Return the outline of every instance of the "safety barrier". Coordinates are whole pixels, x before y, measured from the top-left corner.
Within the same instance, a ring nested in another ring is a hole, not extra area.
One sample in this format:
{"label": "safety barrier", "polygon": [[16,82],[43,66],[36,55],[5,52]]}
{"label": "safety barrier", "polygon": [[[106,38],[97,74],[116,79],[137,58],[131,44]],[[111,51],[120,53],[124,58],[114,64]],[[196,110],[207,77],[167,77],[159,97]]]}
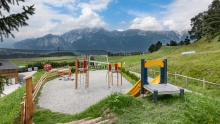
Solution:
{"label": "safety barrier", "polygon": [[[205,78],[201,79],[203,80],[195,78],[183,75],[179,74],[176,72],[174,74],[170,73],[167,72],[167,75],[173,75],[175,79],[179,76],[180,77],[186,78],[185,79],[185,85],[187,86],[189,82],[188,83],[188,79],[190,79],[202,82],[202,85],[204,89],[206,88],[206,84],[207,84],[213,85],[220,86],[220,84],[219,83],[215,83],[211,82],[205,80]],[[157,75],[155,73],[160,71],[150,70],[149,71],[149,72],[153,72],[154,75]]]}
{"label": "safety barrier", "polygon": [[34,87],[34,85],[32,81],[32,76],[24,77],[24,80],[26,80],[26,93],[24,95],[24,100],[21,104],[21,124],[32,124],[32,117],[34,110],[34,100],[36,97],[43,83],[49,78],[53,77],[58,76],[63,72],[71,72],[71,69],[69,68],[57,68],[59,69],[54,69],[45,73],[38,81]]}

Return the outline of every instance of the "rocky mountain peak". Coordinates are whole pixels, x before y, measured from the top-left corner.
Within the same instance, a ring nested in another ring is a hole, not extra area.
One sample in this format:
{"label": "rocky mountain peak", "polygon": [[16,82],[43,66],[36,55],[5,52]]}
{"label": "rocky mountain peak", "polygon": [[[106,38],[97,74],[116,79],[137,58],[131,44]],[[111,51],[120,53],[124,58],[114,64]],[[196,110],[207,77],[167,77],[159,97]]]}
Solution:
{"label": "rocky mountain peak", "polygon": [[[38,38],[27,39],[16,43],[14,45],[15,48],[24,49],[30,49],[34,47],[34,48],[39,49],[55,49],[58,47],[62,48],[60,49],[73,50],[105,50],[111,52],[120,52],[118,51],[125,52],[147,51],[149,47],[151,44],[155,44],[157,41],[161,41],[164,45],[168,43],[172,40],[179,42],[180,40],[185,38],[186,37],[182,38],[181,35],[174,31],[147,31],[136,29],[131,29],[123,31],[109,31],[105,29],[102,27],[97,27],[95,28],[91,28],[75,29],[67,32],[59,36],[58,35],[48,34],[42,37]],[[187,34],[182,33],[182,36]]]}

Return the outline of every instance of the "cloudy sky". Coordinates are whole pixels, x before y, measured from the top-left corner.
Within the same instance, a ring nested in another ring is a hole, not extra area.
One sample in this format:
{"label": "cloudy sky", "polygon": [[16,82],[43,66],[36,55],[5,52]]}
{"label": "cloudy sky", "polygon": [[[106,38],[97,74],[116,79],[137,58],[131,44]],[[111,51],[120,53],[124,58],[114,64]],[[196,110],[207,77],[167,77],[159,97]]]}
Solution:
{"label": "cloudy sky", "polygon": [[11,6],[11,13],[15,13],[20,12],[23,5],[35,5],[36,10],[34,15],[29,17],[31,18],[28,21],[29,26],[25,27],[19,28],[19,32],[14,32],[17,41],[22,40],[28,38],[36,37],[40,37],[50,33],[59,35],[71,30],[76,29],[87,27],[103,27],[110,31],[115,30],[119,30],[121,31],[129,29],[156,30],[175,30],[180,31],[190,29],[190,19],[199,13],[204,11],[208,9],[208,5],[210,5],[213,0],[27,0],[23,3],[21,2],[19,6]]}

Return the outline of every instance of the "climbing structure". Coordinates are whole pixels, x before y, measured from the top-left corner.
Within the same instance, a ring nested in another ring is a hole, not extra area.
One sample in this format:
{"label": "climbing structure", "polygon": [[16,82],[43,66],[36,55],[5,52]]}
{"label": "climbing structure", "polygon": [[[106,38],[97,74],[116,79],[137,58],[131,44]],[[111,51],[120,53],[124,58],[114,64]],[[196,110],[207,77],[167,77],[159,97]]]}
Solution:
{"label": "climbing structure", "polygon": [[120,83],[121,86],[122,84],[122,63],[120,62],[116,62],[115,64],[114,62],[114,67],[113,69],[113,64],[111,63],[108,64],[108,73],[107,71],[108,79],[108,87],[113,86],[113,79],[114,75],[112,74],[116,74],[117,76],[117,86],[119,86],[119,73],[121,75],[120,80],[121,78]]}
{"label": "climbing structure", "polygon": [[[149,60],[141,59],[141,96],[143,97],[145,93],[145,90],[147,90],[154,94],[154,99],[153,97],[155,104],[158,100],[158,95],[161,94],[170,94],[179,93],[182,98],[184,94],[184,89],[182,88],[180,88],[171,84],[167,83],[167,59],[161,60]],[[156,83],[152,85],[148,81],[148,67],[151,66],[156,66],[160,66],[160,81],[157,81],[160,83]]]}
{"label": "climbing structure", "polygon": [[76,58],[75,61],[75,89],[78,89],[79,87],[79,85],[78,85],[80,81],[80,86],[84,84],[84,88],[86,89],[89,88],[89,62],[87,60],[87,55],[85,60],[81,60],[81,61]]}

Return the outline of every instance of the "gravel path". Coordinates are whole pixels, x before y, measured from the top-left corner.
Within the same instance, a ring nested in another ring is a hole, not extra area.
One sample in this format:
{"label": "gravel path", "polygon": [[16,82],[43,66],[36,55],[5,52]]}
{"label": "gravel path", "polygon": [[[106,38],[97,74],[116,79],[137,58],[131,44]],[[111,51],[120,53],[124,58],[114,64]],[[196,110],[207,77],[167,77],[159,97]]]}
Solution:
{"label": "gravel path", "polygon": [[[117,86],[117,82],[116,80],[117,78],[115,73],[114,76],[114,83],[113,87],[108,88],[107,77],[107,71],[105,70],[102,70],[98,71],[90,71],[89,76],[89,88],[85,90],[83,87],[83,83],[82,82],[80,86],[80,81],[79,82],[79,89],[75,91],[75,81],[69,80],[65,81],[61,78],[63,77],[57,78],[46,83],[43,87],[41,91],[41,95],[39,97],[38,105],[43,108],[49,109],[54,112],[58,112],[71,114],[75,114],[83,111],[90,106],[98,102],[112,93],[117,91],[120,92],[124,93],[128,91],[133,85],[128,81],[124,78],[122,78],[122,86]],[[71,78],[75,80],[75,77],[74,73]],[[119,82],[120,80],[120,74],[119,76]]]}

